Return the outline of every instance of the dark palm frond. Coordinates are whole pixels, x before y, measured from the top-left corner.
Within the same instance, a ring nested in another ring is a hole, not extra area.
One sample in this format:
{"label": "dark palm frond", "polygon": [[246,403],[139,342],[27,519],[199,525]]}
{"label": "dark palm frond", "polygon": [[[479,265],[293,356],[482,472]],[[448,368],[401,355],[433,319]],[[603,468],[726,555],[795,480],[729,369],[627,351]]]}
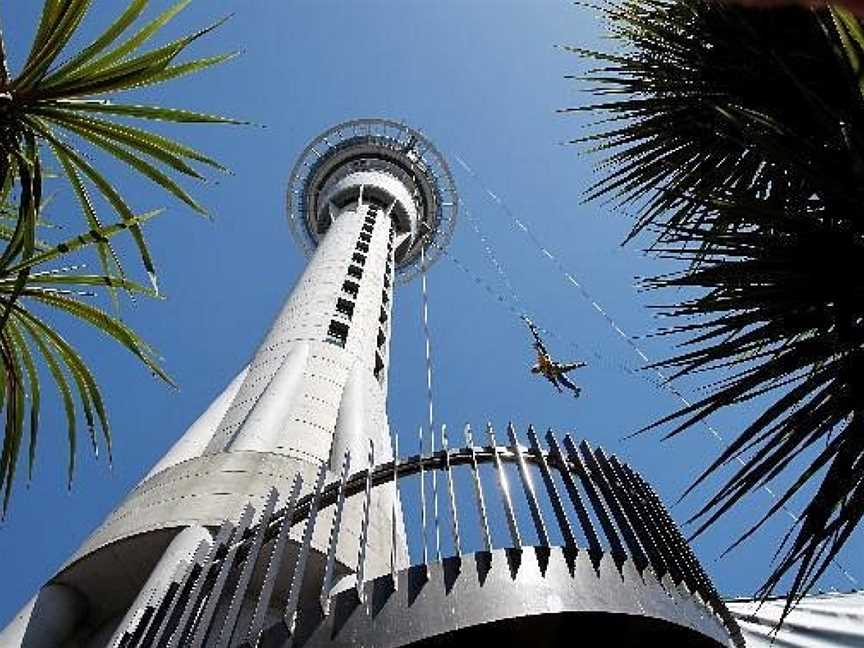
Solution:
{"label": "dark palm frond", "polygon": [[761,11],[700,0],[629,0],[602,5],[612,36],[624,50],[613,54],[569,48],[602,66],[585,76],[601,98],[600,102],[567,110],[608,113],[610,128],[573,142],[590,142],[606,156],[600,168],[600,178],[587,194],[592,198],[608,197],[637,213],[631,237],[651,226],[659,228],[658,240],[680,227],[708,224],[721,230],[738,226],[713,210],[700,210],[701,203],[722,193],[746,192],[792,208],[808,200],[828,176],[845,192],[862,192],[861,185],[849,182],[861,170],[849,166],[849,159],[864,136],[851,126],[862,122],[863,107],[853,71],[845,64],[836,39],[825,37],[832,20],[826,11],[819,14],[798,7]]}
{"label": "dark palm frond", "polygon": [[111,432],[101,391],[91,371],[75,349],[39,311],[68,316],[98,330],[133,354],[155,375],[169,383],[174,384],[158,363],[154,350],[121,320],[88,303],[85,298],[95,296],[94,289],[107,288],[156,297],[155,291],[135,283],[124,277],[100,274],[82,274],[78,266],[53,268],[53,264],[80,250],[105,242],[133,226],[139,226],[160,212],[151,212],[107,226],[103,226],[54,245],[36,250],[29,259],[7,266],[0,274],[0,305],[7,314],[0,339],[0,406],[6,409],[5,429],[0,457],[0,488],[4,516],[8,506],[19,457],[26,431],[28,439],[28,471],[31,477],[35,461],[43,390],[39,380],[40,364],[48,371],[61,397],[66,416],[69,447],[68,479],[71,484],[76,452],[78,411],[83,413],[93,450],[98,454],[97,428],[101,431],[110,459],[111,449]]}
{"label": "dark palm frond", "polygon": [[[190,45],[220,25],[222,21],[161,46],[145,49],[155,37],[191,0],[181,0],[133,32],[129,33],[148,5],[150,0],[132,0],[111,25],[87,46],[61,63],[59,59],[90,9],[92,0],[46,0],[30,52],[18,75],[0,74],[0,185],[12,174],[23,182],[33,172],[33,156],[25,153],[26,146],[46,147],[52,153],[73,188],[89,229],[101,227],[90,192],[95,190],[121,218],[131,223],[129,228],[143,264],[156,288],[156,267],[142,231],[133,221],[133,211],[113,184],[89,160],[80,144],[95,148],[120,161],[200,214],[206,212],[177,181],[179,177],[200,181],[204,176],[193,166],[197,164],[225,170],[217,161],[183,144],[117,119],[159,120],[164,122],[239,123],[219,116],[161,107],[110,103],[105,97],[198,72],[231,58],[232,53],[181,62],[177,60]],[[108,242],[95,244],[104,274],[124,275],[119,260]],[[33,189],[38,189],[39,178],[32,179]],[[5,58],[0,47],[0,57],[5,71]]]}
{"label": "dark palm frond", "polygon": [[[721,466],[742,458],[741,468],[712,496],[693,519],[700,521],[698,535],[751,492],[767,484],[803,456],[809,459],[787,490],[735,546],[758,529],[812,479],[820,482],[798,525],[798,532],[760,591],[767,597],[785,574],[798,567],[789,602],[812,588],[850,531],[859,525],[864,514],[861,499],[864,475],[864,275],[854,270],[864,252],[864,232],[852,230],[848,224],[835,225],[828,219],[779,213],[761,226],[735,232],[679,231],[673,241],[689,246],[692,254],[698,254],[693,241],[708,238],[716,255],[694,269],[648,281],[655,288],[696,289],[707,292],[671,306],[666,314],[691,322],[663,332],[690,336],[682,353],[660,364],[677,370],[677,376],[705,369],[732,367],[737,370],[706,397],[650,426],[676,424],[668,436],[674,436],[719,409],[773,393],[776,398],[716,459],[690,487],[690,491]],[[676,258],[687,258],[681,247],[671,247]],[[743,208],[750,219],[758,210]]]}
{"label": "dark palm frond", "polygon": [[671,426],[672,437],[721,409],[760,399],[773,399],[700,476],[690,490],[727,463],[740,461],[740,467],[695,515],[698,535],[753,491],[782,474],[792,473],[792,484],[736,545],[756,531],[809,483],[816,487],[797,525],[791,528],[759,593],[766,597],[789,574],[793,575],[786,610],[811,589],[864,516],[864,277],[855,270],[864,249],[864,221],[859,213],[864,196],[864,98],[862,82],[864,34],[859,20],[844,10],[789,8],[761,11],[704,0],[629,0],[602,6],[613,36],[623,47],[613,55],[575,49],[604,66],[588,74],[602,98],[599,104],[578,109],[608,113],[603,131],[582,139],[607,156],[589,196],[608,197],[636,211],[632,236],[651,233],[653,254],[683,262],[683,271],[647,280],[651,288],[674,288],[677,302],[664,310],[679,324],[660,332],[686,337],[681,353],[658,364],[674,370],[673,378],[720,371],[720,378],[706,384],[707,396],[647,427]]}

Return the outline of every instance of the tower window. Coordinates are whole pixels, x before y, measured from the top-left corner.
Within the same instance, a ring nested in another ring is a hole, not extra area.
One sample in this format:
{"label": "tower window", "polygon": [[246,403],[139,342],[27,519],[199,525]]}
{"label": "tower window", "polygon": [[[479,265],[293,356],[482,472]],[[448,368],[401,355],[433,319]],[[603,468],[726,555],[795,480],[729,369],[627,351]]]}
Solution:
{"label": "tower window", "polygon": [[363,271],[361,267],[351,264],[348,269],[347,274],[357,279],[362,279]]}
{"label": "tower window", "polygon": [[390,298],[387,290],[383,290],[385,291],[382,291],[382,303],[386,305],[387,304],[389,303]]}
{"label": "tower window", "polygon": [[388,318],[386,309],[382,307],[380,312],[379,321],[382,324],[386,323]]}
{"label": "tower window", "polygon": [[354,253],[352,256],[352,260],[356,263],[363,265],[365,264],[366,258],[364,255],[358,253]]}
{"label": "tower window", "polygon": [[337,301],[336,310],[340,313],[347,316],[349,319],[353,316],[354,308],[355,304],[351,301],[345,299],[339,298]]}
{"label": "tower window", "polygon": [[388,272],[384,277],[384,287],[389,289],[390,285],[390,275]]}
{"label": "tower window", "polygon": [[372,225],[367,223],[363,225],[362,230],[367,233],[371,234],[373,230],[373,226]]}
{"label": "tower window", "polygon": [[328,329],[327,338],[327,342],[343,348],[346,345],[349,329],[348,325],[337,320],[331,320]]}
{"label": "tower window", "polygon": [[361,232],[359,236],[360,240],[366,243],[372,242],[371,241],[371,236],[365,232]]}
{"label": "tower window", "polygon": [[359,286],[357,283],[350,281],[344,281],[342,288],[343,292],[347,293],[356,299],[358,295],[359,290]]}
{"label": "tower window", "polygon": [[379,330],[377,340],[377,344],[379,348],[384,346],[386,342],[386,337],[384,334],[383,330]]}
{"label": "tower window", "polygon": [[384,365],[383,360],[380,353],[377,350],[375,353],[375,363],[373,372],[376,379],[382,383],[384,374],[383,375]]}
{"label": "tower window", "polygon": [[361,241],[358,241],[357,246],[356,244],[356,249],[364,253],[368,253],[369,249],[369,245]]}

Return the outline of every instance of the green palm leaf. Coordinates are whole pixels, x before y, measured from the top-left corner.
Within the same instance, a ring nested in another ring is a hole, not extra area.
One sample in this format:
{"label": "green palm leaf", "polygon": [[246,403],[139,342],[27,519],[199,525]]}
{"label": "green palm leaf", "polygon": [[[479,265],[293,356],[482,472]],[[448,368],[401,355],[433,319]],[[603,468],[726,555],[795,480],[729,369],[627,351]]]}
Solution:
{"label": "green palm leaf", "polygon": [[[216,160],[193,148],[149,129],[154,123],[241,123],[224,117],[176,108],[109,101],[119,93],[162,83],[212,67],[233,57],[233,53],[182,60],[189,47],[222,24],[223,20],[167,43],[152,44],[166,25],[188,5],[190,0],[180,0],[136,27],[150,5],[149,0],[129,0],[108,27],[79,50],[64,55],[91,8],[93,0],[45,0],[30,51],[17,74],[9,72],[3,39],[0,34],[0,239],[6,243],[0,252],[0,409],[4,410],[5,422],[0,459],[0,487],[6,512],[25,431],[29,424],[29,475],[33,470],[37,448],[39,412],[46,396],[39,383],[40,367],[46,369],[61,398],[66,417],[69,448],[68,478],[71,482],[75,461],[78,417],[83,416],[94,452],[98,450],[97,426],[110,456],[111,435],[103,399],[97,382],[78,352],[43,314],[66,316],[102,332],[137,358],[157,377],[173,384],[158,362],[155,351],[116,316],[120,293],[158,297],[156,266],[142,226],[159,211],[138,214],[101,169],[98,154],[121,161],[136,175],[143,177],[195,212],[207,214],[181,181],[205,182],[202,167],[226,171]],[[36,232],[44,230],[43,167],[51,156],[71,186],[85,224],[83,232],[66,240],[40,241]],[[110,239],[128,229],[153,288],[142,287],[127,275]],[[91,274],[65,262],[66,257],[90,248],[96,253],[100,271]],[[110,296],[114,316],[86,301],[104,290]],[[107,206],[109,216],[99,213]]]}
{"label": "green palm leaf", "polygon": [[[15,177],[24,180],[15,160],[22,155],[27,137],[51,151],[74,189],[89,227],[99,226],[95,208],[88,195],[92,186],[121,218],[129,220],[132,212],[122,195],[86,156],[62,137],[61,131],[72,133],[91,146],[125,163],[134,172],[153,182],[194,211],[204,213],[204,208],[172,177],[175,173],[194,181],[203,181],[204,175],[194,167],[200,164],[224,170],[216,161],[184,144],[116,119],[135,119],[193,123],[238,123],[234,120],[177,109],[109,103],[100,97],[159,83],[205,69],[231,58],[231,54],[204,57],[186,62],[174,63],[195,42],[225,21],[221,21],[168,43],[144,50],[166,25],[189,4],[189,0],[180,0],[127,36],[150,3],[146,0],[132,0],[114,21],[94,40],[60,64],[59,58],[88,13],[92,0],[46,0],[30,53],[18,75],[0,79],[0,96],[7,96],[5,109],[0,109],[0,132],[10,134],[0,140],[0,172],[4,184],[11,168]],[[140,228],[130,228],[143,265],[156,286],[155,262]],[[118,258],[109,248],[101,245],[98,251],[105,274],[124,274]],[[7,254],[20,252],[17,248],[6,249]]]}
{"label": "green palm leaf", "polygon": [[[84,299],[94,296],[93,289],[105,288],[154,297],[158,296],[154,290],[117,275],[82,274],[75,268],[53,268],[48,265],[99,243],[104,243],[130,227],[130,221],[122,221],[110,225],[99,227],[35,253],[0,270],[0,303],[10,312],[0,338],[0,401],[7,407],[3,450],[0,454],[0,490],[3,494],[3,513],[8,505],[25,427],[22,406],[30,401],[28,474],[32,476],[35,463],[39,415],[42,399],[38,365],[43,362],[59,392],[66,415],[69,446],[68,478],[71,482],[75,462],[78,414],[83,414],[93,451],[98,454],[96,428],[100,429],[110,461],[111,451],[111,436],[107,413],[100,389],[92,373],[75,348],[42,317],[33,310],[33,305],[80,321],[101,332],[133,354],[156,376],[170,384],[175,384],[157,362],[155,351],[121,320],[88,303]],[[133,217],[133,224],[140,226],[160,211]],[[26,278],[21,286],[19,278],[23,274]]]}

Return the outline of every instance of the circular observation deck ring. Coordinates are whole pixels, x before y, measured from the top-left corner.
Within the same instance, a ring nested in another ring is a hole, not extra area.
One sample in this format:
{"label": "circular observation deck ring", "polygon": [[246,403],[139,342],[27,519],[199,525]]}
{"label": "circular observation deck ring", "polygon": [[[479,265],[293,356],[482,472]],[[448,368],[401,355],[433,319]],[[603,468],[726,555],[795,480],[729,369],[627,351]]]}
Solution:
{"label": "circular observation deck ring", "polygon": [[322,221],[319,200],[325,190],[359,166],[373,169],[396,179],[410,191],[418,219],[415,231],[407,246],[396,259],[396,279],[404,284],[420,271],[421,247],[425,252],[426,266],[436,261],[448,244],[455,228],[458,211],[458,196],[448,164],[436,147],[419,131],[399,122],[386,119],[358,119],[341,123],[327,130],[309,143],[298,158],[289,176],[286,199],[287,214],[292,235],[309,257],[330,224]]}

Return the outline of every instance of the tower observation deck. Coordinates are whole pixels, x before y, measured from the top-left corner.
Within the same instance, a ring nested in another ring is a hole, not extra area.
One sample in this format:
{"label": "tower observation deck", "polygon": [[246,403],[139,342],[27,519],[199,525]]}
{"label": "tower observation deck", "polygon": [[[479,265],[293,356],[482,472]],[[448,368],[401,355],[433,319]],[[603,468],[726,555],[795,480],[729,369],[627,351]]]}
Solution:
{"label": "tower observation deck", "polygon": [[[0,634],[1,648],[345,645],[390,646],[458,645],[488,638],[556,645],[576,632],[606,632],[616,646],[636,646],[646,639],[684,646],[740,646],[739,630],[657,497],[633,470],[613,457],[548,432],[545,448],[532,428],[525,446],[511,425],[501,446],[490,424],[486,443],[475,444],[470,428],[464,430],[466,444],[406,458],[394,454],[386,407],[394,288],[436,260],[451,238],[458,212],[457,193],[445,159],[422,133],[392,120],[369,119],[345,122],[323,133],[305,148],[289,176],[287,198],[288,225],[310,260],[253,358],[131,493]],[[450,552],[441,550],[438,499],[449,521]],[[427,496],[435,498],[435,552],[428,545]],[[507,474],[518,474],[525,500],[521,506],[508,484]],[[413,502],[419,475],[421,512],[406,508]],[[497,493],[484,491],[483,473],[497,485]],[[459,492],[459,484],[473,484],[470,494]],[[425,484],[431,473],[435,486],[428,494]]]}

